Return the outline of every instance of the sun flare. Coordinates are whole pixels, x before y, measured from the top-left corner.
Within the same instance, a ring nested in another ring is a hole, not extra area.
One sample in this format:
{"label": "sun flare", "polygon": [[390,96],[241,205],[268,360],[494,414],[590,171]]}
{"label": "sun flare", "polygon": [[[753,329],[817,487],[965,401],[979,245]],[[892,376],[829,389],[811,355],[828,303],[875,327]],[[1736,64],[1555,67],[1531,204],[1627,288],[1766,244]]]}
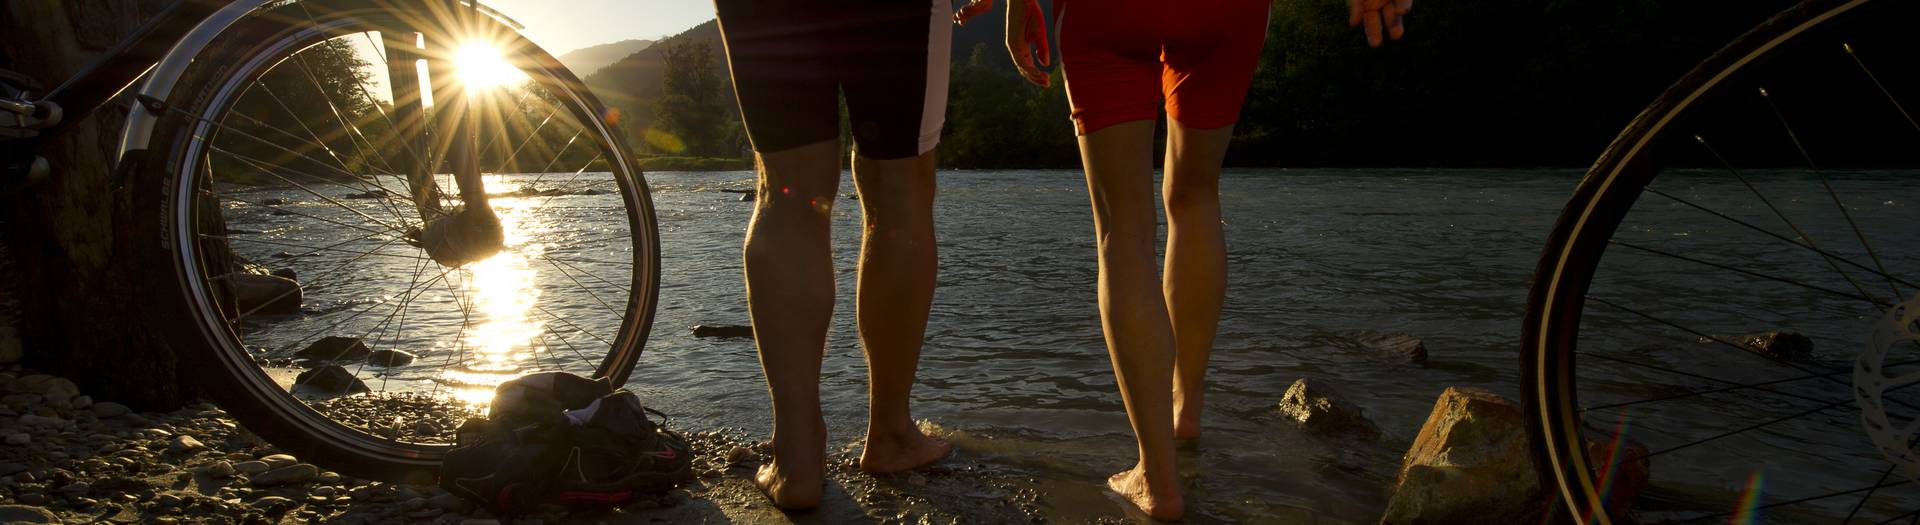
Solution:
{"label": "sun flare", "polygon": [[454,50],[453,59],[458,76],[466,86],[477,88],[487,88],[515,84],[526,81],[529,77],[505,59],[499,46],[486,42],[470,42],[461,45]]}

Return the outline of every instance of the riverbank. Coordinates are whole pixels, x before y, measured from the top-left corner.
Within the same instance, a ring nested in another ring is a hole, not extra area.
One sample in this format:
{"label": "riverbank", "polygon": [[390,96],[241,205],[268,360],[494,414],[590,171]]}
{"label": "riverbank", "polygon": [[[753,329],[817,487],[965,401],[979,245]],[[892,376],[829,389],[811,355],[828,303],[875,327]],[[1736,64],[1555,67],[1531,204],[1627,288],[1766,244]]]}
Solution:
{"label": "riverbank", "polygon": [[[485,525],[497,519],[434,486],[391,484],[339,475],[285,454],[246,430],[215,404],[203,402],[169,412],[131,412],[122,404],[93,400],[79,392],[71,381],[11,366],[0,373],[0,479],[0,522],[225,523],[419,523]],[[749,480],[767,448],[736,430],[684,429],[696,448],[696,482],[617,511],[574,514],[561,510],[517,518],[513,523],[678,523],[718,521],[756,523],[873,521],[935,523],[999,523],[1043,521],[1035,483],[1016,468],[987,463],[981,450],[960,445],[949,459],[915,472],[877,477],[861,473],[856,466],[858,443],[849,443],[830,452],[827,499],[819,511],[789,515],[771,507]]]}

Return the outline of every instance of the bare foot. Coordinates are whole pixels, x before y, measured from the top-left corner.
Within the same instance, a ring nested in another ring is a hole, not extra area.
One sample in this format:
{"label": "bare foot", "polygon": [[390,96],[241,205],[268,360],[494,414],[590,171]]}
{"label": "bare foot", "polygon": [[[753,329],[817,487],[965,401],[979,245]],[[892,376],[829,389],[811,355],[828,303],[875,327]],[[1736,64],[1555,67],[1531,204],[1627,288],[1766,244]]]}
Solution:
{"label": "bare foot", "polygon": [[860,469],[869,474],[887,474],[909,470],[930,464],[943,458],[951,451],[951,444],[944,440],[927,436],[917,429],[912,429],[902,435],[888,436],[884,433],[870,432],[860,462]]}
{"label": "bare foot", "polygon": [[779,508],[787,510],[806,510],[818,507],[824,488],[824,448],[815,446],[811,455],[802,450],[793,451],[784,456],[776,446],[773,460],[761,466],[754,477],[754,484]]}
{"label": "bare foot", "polygon": [[1177,480],[1169,480],[1156,486],[1148,482],[1147,476],[1141,467],[1137,466],[1131,469],[1116,474],[1109,478],[1107,484],[1110,489],[1126,498],[1151,518],[1168,521],[1180,519],[1184,513],[1183,499],[1178,487]]}

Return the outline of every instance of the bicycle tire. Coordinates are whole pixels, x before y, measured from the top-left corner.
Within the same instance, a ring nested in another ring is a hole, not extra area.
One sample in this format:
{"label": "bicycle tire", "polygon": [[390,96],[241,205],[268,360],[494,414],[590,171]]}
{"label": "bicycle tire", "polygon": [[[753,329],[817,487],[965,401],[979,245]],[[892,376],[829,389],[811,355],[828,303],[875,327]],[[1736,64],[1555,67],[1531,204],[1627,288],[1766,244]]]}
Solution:
{"label": "bicycle tire", "polygon": [[1581,406],[1576,400],[1575,353],[1590,285],[1609,242],[1628,213],[1662,169],[1653,144],[1666,134],[1682,132],[1671,126],[1751,69],[1806,34],[1856,11],[1871,0],[1807,0],[1774,15],[1722,47],[1665,90],[1621,131],[1586,173],[1557,219],[1536,267],[1523,322],[1521,359],[1524,399],[1535,457],[1543,485],[1558,491],[1556,498],[1575,523],[1611,523],[1619,517],[1609,512],[1606,490],[1596,474],[1601,470],[1583,436]]}
{"label": "bicycle tire", "polygon": [[[188,363],[208,371],[201,390],[225,407],[244,426],[274,446],[317,465],[361,478],[412,483],[431,483],[449,443],[406,443],[347,425],[315,410],[263,371],[241,337],[221,317],[223,307],[206,268],[226,265],[201,247],[195,234],[215,199],[195,199],[202,183],[194,174],[209,168],[211,153],[202,149],[196,129],[213,120],[206,116],[240,96],[222,94],[260,64],[304,40],[331,38],[328,32],[418,29],[418,14],[447,5],[418,0],[317,0],[284,4],[245,19],[217,39],[188,69],[163,111],[151,150],[129,155],[135,166],[130,185],[135,202],[135,239],[152,239],[132,251],[165,278],[154,290],[156,308],[149,309],[155,328],[168,334]],[[649,188],[617,128],[602,118],[602,106],[573,73],[502,21],[478,17],[491,31],[511,40],[510,48],[523,51],[515,63],[526,64],[530,83],[560,97],[558,103],[604,153],[631,231],[632,278],[618,332],[592,374],[619,386],[627,380],[651,329],[659,288],[659,243]]]}

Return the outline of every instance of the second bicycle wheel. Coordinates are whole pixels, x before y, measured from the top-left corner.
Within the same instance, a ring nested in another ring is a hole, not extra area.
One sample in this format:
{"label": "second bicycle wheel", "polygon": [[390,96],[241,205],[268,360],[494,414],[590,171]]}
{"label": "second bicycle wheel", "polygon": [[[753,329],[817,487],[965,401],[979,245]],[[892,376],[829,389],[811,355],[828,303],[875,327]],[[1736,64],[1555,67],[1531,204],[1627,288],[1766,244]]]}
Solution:
{"label": "second bicycle wheel", "polygon": [[1908,111],[1920,102],[1920,75],[1909,59],[1919,48],[1903,27],[1920,9],[1900,0],[1809,0],[1768,20],[1703,62],[1637,117],[1591,168],[1562,214],[1536,271],[1524,328],[1525,392],[1545,475],[1579,522],[1736,523],[1909,523],[1920,519],[1920,457],[1914,450],[1920,379],[1920,326],[1920,181],[1920,128]]}
{"label": "second bicycle wheel", "polygon": [[[276,446],[327,468],[374,479],[429,482],[463,417],[484,411],[495,384],[532,372],[566,371],[624,383],[648,336],[658,289],[658,242],[648,189],[618,134],[582,83],[503,20],[459,3],[368,0],[288,2],[244,19],[197,59],[165,106],[142,109],[164,112],[138,184],[150,185],[151,258],[164,300],[153,309],[185,347],[204,347],[205,389],[248,427]],[[424,219],[465,201],[450,173],[462,153],[441,123],[462,100],[470,111],[468,161],[478,165],[505,247],[490,257],[448,266],[417,245]],[[432,100],[460,90],[465,98]]]}

